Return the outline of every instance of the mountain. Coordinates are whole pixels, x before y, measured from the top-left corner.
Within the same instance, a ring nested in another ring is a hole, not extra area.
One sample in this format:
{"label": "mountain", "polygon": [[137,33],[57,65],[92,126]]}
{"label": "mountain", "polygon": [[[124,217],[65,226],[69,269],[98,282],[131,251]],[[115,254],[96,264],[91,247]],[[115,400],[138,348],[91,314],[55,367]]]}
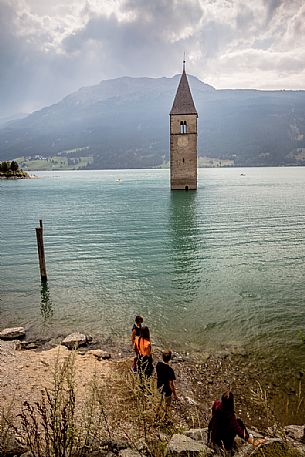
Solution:
{"label": "mountain", "polygon": [[16,114],[9,116],[5,117],[1,117],[0,120],[0,128],[4,127],[4,126],[13,121],[20,119],[22,119],[28,116],[28,113],[16,113]]}
{"label": "mountain", "polygon": [[[89,156],[94,158],[90,168],[140,168],[157,166],[169,160],[169,114],[181,75],[177,75],[172,78],[134,78],[126,77],[103,81],[97,85],[83,88],[69,95],[58,103],[35,112],[23,119],[10,122],[0,129],[0,160],[9,160],[22,156],[41,155],[45,157],[57,155],[74,157]],[[244,166],[267,165],[305,165],[305,91],[217,90],[192,76],[188,76],[189,82],[199,116],[198,125],[198,154],[202,156],[232,160],[235,165]]]}

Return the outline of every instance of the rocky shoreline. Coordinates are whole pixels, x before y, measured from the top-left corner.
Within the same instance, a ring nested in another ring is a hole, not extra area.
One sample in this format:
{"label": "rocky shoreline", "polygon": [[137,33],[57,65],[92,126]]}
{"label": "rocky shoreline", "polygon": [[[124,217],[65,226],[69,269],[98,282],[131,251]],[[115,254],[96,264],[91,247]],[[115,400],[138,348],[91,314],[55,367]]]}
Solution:
{"label": "rocky shoreline", "polygon": [[0,174],[0,180],[10,180],[27,179],[37,179],[37,177],[29,175],[29,174],[24,175],[20,176],[11,175],[5,176],[7,175]]}
{"label": "rocky shoreline", "polygon": [[[248,353],[233,355],[230,351],[217,354],[207,354],[199,360],[186,353],[174,353],[172,364],[177,378],[178,401],[173,404],[173,411],[175,426],[170,433],[165,433],[166,448],[169,455],[196,455],[204,452],[209,456],[210,448],[206,449],[206,426],[210,418],[212,401],[219,397],[223,391],[230,388],[234,391],[236,402],[236,413],[241,417],[257,438],[263,436],[268,438],[266,446],[286,450],[285,446],[292,447],[301,453],[295,455],[305,455],[305,449],[303,443],[303,425],[297,425],[282,427],[277,420],[259,385],[255,373],[249,380],[249,373],[242,368],[249,364]],[[121,380],[129,376],[133,353],[131,348],[126,348],[100,342],[89,336],[76,333],[63,339],[60,346],[53,347],[48,341],[26,341],[23,327],[0,332],[0,395],[2,408],[12,407],[13,414],[17,415],[25,400],[38,401],[42,388],[49,388],[57,358],[65,359],[75,348],[75,363],[78,395],[82,398],[88,389],[91,377],[97,372],[100,379],[106,380],[117,395],[126,396],[125,387],[120,391]],[[123,450],[116,443],[113,449],[107,448],[107,452],[127,457],[126,450],[139,453],[138,449],[130,449],[129,443]],[[254,449],[248,446],[240,446],[240,452],[235,455],[265,455],[257,453],[260,447]],[[161,353],[161,348],[154,347],[154,360],[157,361]],[[100,450],[100,455],[106,455],[103,449],[104,443]],[[291,455],[286,453],[273,453],[272,455]],[[176,429],[186,431],[183,433],[175,433]],[[14,406],[10,404],[14,397]]]}

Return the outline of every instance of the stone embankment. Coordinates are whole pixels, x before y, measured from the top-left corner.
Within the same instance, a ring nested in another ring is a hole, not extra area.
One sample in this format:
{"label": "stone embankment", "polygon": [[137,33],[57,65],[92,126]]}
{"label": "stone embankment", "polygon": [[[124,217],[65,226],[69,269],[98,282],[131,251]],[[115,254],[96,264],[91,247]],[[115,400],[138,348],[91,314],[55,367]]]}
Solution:
{"label": "stone embankment", "polygon": [[[77,388],[77,399],[83,400],[93,375],[107,383],[119,384],[121,378],[127,375],[133,355],[130,351],[126,362],[126,355],[116,351],[112,353],[104,347],[98,347],[91,336],[78,333],[73,333],[62,340],[61,345],[44,351],[36,341],[25,341],[26,330],[21,327],[11,328],[0,331],[0,389],[1,407],[5,410],[12,407],[12,399],[14,399],[13,414],[19,411],[25,400],[34,402],[39,400],[42,388],[52,388],[52,375],[56,361],[65,359],[72,349],[77,349],[75,359],[75,376]],[[175,354],[173,366],[176,373],[179,402],[172,406],[175,426],[158,432],[164,455],[181,457],[188,456],[206,456],[219,455],[207,444],[207,427],[191,428],[190,424],[194,422],[194,410],[202,422],[207,424],[210,412],[211,400],[219,396],[225,386],[221,379],[217,382],[216,367],[220,378],[227,375],[231,368],[225,360],[211,359],[209,363],[210,371],[204,372],[205,365],[200,365],[187,361],[183,355]],[[291,425],[274,429],[256,428],[255,417],[250,421],[246,421],[254,438],[254,445],[248,445],[237,439],[236,457],[263,457],[268,456],[291,457],[305,456],[305,447],[304,426]],[[134,457],[154,455],[143,440],[132,442],[127,439],[110,439],[97,441],[89,453],[98,457]],[[0,453],[3,457],[10,456],[19,456],[28,457],[32,456],[21,435],[10,430],[4,437],[4,428],[0,421]],[[204,399],[200,400],[199,390],[194,389],[194,384],[202,391],[206,384]],[[245,405],[241,406],[242,416],[250,417]],[[187,431],[177,434],[177,429]],[[116,385],[114,391],[118,392]]]}

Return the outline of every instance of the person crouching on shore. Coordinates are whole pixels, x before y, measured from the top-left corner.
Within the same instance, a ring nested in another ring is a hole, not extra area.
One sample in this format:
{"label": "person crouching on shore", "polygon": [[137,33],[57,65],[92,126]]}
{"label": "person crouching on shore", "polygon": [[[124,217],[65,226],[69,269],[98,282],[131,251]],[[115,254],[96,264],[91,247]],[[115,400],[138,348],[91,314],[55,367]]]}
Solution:
{"label": "person crouching on shore", "polygon": [[244,424],[241,419],[237,418],[234,412],[234,397],[232,392],[228,391],[222,395],[221,400],[216,400],[213,405],[212,410],[212,417],[208,426],[208,441],[216,448],[225,449],[228,453],[228,455],[234,455],[234,439],[237,435],[249,444],[253,444],[253,437],[250,436]]}

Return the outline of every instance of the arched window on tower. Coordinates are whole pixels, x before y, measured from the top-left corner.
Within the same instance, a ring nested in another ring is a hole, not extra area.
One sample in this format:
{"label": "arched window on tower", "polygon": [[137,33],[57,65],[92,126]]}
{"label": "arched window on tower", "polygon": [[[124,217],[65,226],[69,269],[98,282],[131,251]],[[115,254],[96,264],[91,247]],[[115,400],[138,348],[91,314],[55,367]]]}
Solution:
{"label": "arched window on tower", "polygon": [[187,122],[185,121],[180,121],[180,133],[182,134],[186,134],[187,132]]}

